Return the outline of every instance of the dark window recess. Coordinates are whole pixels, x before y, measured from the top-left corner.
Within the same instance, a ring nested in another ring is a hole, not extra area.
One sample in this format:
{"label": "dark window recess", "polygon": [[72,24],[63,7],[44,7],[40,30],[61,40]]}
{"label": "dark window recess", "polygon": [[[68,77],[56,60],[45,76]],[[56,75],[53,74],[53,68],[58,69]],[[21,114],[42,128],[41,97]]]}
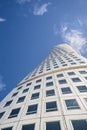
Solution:
{"label": "dark window recess", "polygon": [[55,91],[53,90],[47,90],[46,92],[46,96],[51,96],[55,95]]}
{"label": "dark window recess", "polygon": [[64,79],[62,80],[57,81],[60,83],[58,84],[66,84],[68,82]]}
{"label": "dark window recess", "polygon": [[17,102],[18,103],[23,102],[25,100],[25,96],[21,97],[20,97]]}
{"label": "dark window recess", "polygon": [[33,100],[34,99],[38,99],[39,97],[39,93],[36,93],[32,94],[31,100],[32,99]]}
{"label": "dark window recess", "polygon": [[9,128],[4,128],[0,130],[12,130],[12,127],[7,127]]}
{"label": "dark window recess", "polygon": [[52,86],[53,86],[53,82],[50,82],[46,83],[46,85],[47,87]]}
{"label": "dark window recess", "polygon": [[26,114],[29,115],[29,114],[33,114],[37,113],[37,109],[38,105],[36,104],[34,105],[29,106]]}
{"label": "dark window recess", "polygon": [[66,105],[68,110],[75,109],[80,109],[80,108],[76,100],[74,99],[68,99],[70,100],[65,100]]}
{"label": "dark window recess", "polygon": [[72,81],[75,82],[80,82],[82,81],[78,78],[72,78]]}
{"label": "dark window recess", "polygon": [[23,92],[24,93],[28,92],[29,88],[28,89],[24,89]]}
{"label": "dark window recess", "polygon": [[46,77],[46,80],[48,80],[52,79],[52,76],[48,76],[50,77]]}
{"label": "dark window recess", "polygon": [[72,93],[71,89],[68,87],[64,88],[61,88],[62,93],[64,94],[68,94]]}
{"label": "dark window recess", "polygon": [[63,74],[57,74],[57,77],[60,78],[60,77],[64,77]]}
{"label": "dark window recess", "polygon": [[47,102],[46,105],[46,112],[55,111],[57,111],[57,106],[56,101],[52,101],[54,102]]}
{"label": "dark window recess", "polygon": [[36,83],[42,82],[41,81],[41,79],[37,80],[36,79]]}
{"label": "dark window recess", "polygon": [[13,100],[11,100],[7,102],[4,107],[10,106],[10,104],[11,104]]}
{"label": "dark window recess", "polygon": [[20,108],[16,108],[18,109],[13,109],[10,114],[8,118],[12,118],[17,117],[20,110]]}
{"label": "dark window recess", "polygon": [[32,83],[31,82],[26,85],[26,86],[30,86]]}
{"label": "dark window recess", "polygon": [[2,118],[5,112],[1,112],[0,115],[0,120]]}
{"label": "dark window recess", "polygon": [[34,85],[34,90],[39,89],[40,89],[41,85],[36,85],[35,87]]}
{"label": "dark window recess", "polygon": [[70,76],[75,75],[75,73],[73,72],[68,72],[69,77]]}
{"label": "dark window recess", "polygon": [[19,92],[17,92],[13,94],[12,97],[16,96],[18,93]]}
{"label": "dark window recess", "polygon": [[57,122],[47,122],[46,125],[46,130],[61,130],[60,123],[56,121]]}
{"label": "dark window recess", "polygon": [[18,88],[16,89],[18,90],[22,88],[22,86]]}
{"label": "dark window recess", "polygon": [[81,92],[87,92],[87,87],[84,85],[80,86],[77,86],[78,90]]}
{"label": "dark window recess", "polygon": [[83,70],[85,71],[79,71],[80,74],[87,74],[87,71]]}
{"label": "dark window recess", "polygon": [[22,126],[22,130],[35,130],[35,124],[27,124],[29,125],[24,125]]}
{"label": "dark window recess", "polygon": [[72,123],[74,130],[87,130],[87,120],[72,120]]}

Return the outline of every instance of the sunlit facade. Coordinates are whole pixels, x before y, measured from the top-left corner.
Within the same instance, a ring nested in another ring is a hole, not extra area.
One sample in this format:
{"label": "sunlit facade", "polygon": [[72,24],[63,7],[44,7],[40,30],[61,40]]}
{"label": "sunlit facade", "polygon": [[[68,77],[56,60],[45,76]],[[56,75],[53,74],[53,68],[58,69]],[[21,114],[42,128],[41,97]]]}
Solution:
{"label": "sunlit facade", "polygon": [[87,128],[87,59],[83,57],[73,49],[73,48],[66,44],[61,44],[56,46],[55,46],[50,53],[43,62],[39,65],[16,86],[4,99],[1,103],[0,106],[0,130],[86,130]]}

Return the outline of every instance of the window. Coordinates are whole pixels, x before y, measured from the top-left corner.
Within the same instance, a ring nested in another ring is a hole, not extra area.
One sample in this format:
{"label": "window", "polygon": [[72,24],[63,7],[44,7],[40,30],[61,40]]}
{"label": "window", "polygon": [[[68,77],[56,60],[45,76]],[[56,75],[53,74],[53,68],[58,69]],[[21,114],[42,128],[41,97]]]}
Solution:
{"label": "window", "polygon": [[23,92],[24,93],[28,92],[29,88],[28,89],[24,89]]}
{"label": "window", "polygon": [[40,89],[41,85],[36,85],[35,87],[34,85],[34,90],[39,89]]}
{"label": "window", "polygon": [[87,104],[87,98],[84,98],[84,99],[86,102]]}
{"label": "window", "polygon": [[22,88],[22,86],[18,88],[16,89],[18,90]]}
{"label": "window", "polygon": [[66,105],[68,110],[73,109],[79,109],[80,108],[76,100],[74,99],[68,99],[70,100],[65,100]]}
{"label": "window", "polygon": [[38,105],[36,104],[34,105],[29,106],[26,114],[29,115],[29,114],[33,114],[37,113],[37,109]]}
{"label": "window", "polygon": [[57,106],[56,101],[52,101],[54,102],[47,102],[46,105],[46,112],[55,111],[57,111]]}
{"label": "window", "polygon": [[12,97],[16,96],[18,93],[19,92],[17,92],[13,94]]}
{"label": "window", "polygon": [[18,117],[17,116],[20,110],[20,108],[15,108],[17,109],[13,109],[10,114],[8,118]]}
{"label": "window", "polygon": [[79,71],[80,74],[87,74],[87,73],[84,69],[83,71]]}
{"label": "window", "polygon": [[46,125],[46,130],[61,130],[60,125],[60,123],[56,121],[54,122],[47,122]]}
{"label": "window", "polygon": [[10,106],[10,104],[11,104],[13,100],[11,100],[7,102],[4,107]]}
{"label": "window", "polygon": [[52,76],[48,76],[50,77],[46,77],[46,80],[48,80],[52,79]]}
{"label": "window", "polygon": [[87,81],[87,77],[83,77],[86,79]]}
{"label": "window", "polygon": [[63,94],[67,94],[72,93],[70,88],[68,87],[64,88],[61,88],[61,90]]}
{"label": "window", "polygon": [[75,82],[80,82],[82,81],[78,78],[72,78],[72,81]]}
{"label": "window", "polygon": [[36,79],[36,83],[42,82],[41,81],[41,79],[37,80]]}
{"label": "window", "polygon": [[39,97],[39,93],[35,93],[33,94],[32,95],[31,100],[36,99],[40,98]]}
{"label": "window", "polygon": [[58,78],[63,77],[64,77],[62,73],[61,74],[57,74],[57,76]]}
{"label": "window", "polygon": [[51,96],[55,95],[55,91],[53,89],[51,90],[47,90],[46,92],[46,96]]}
{"label": "window", "polygon": [[80,86],[77,86],[78,90],[81,92],[87,92],[87,87],[84,85]]}
{"label": "window", "polygon": [[2,118],[5,112],[1,112],[0,115],[0,120]]}
{"label": "window", "polygon": [[46,87],[53,86],[53,82],[48,82],[47,84],[46,82]]}
{"label": "window", "polygon": [[24,125],[22,126],[22,130],[34,130],[35,126],[35,124],[27,124],[29,125]]}
{"label": "window", "polygon": [[68,72],[68,74],[69,76],[74,75],[76,74],[73,72]]}
{"label": "window", "polygon": [[0,130],[12,130],[12,127],[8,127],[10,128],[4,128]]}
{"label": "window", "polygon": [[25,96],[21,97],[20,97],[17,102],[18,103],[20,103],[24,101],[25,97]]}
{"label": "window", "polygon": [[57,81],[60,83],[58,84],[66,84],[68,82],[64,79],[62,80]]}
{"label": "window", "polygon": [[72,120],[72,123],[74,130],[86,130],[87,128],[87,120]]}
{"label": "window", "polygon": [[31,82],[26,85],[26,86],[30,86],[32,83]]}

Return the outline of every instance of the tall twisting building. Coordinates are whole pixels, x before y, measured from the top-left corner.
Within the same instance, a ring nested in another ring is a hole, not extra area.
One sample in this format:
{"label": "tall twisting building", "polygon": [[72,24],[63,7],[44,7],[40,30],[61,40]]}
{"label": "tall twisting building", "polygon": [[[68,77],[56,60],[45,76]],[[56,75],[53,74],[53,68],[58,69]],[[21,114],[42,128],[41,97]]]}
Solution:
{"label": "tall twisting building", "polygon": [[67,44],[60,44],[62,45],[55,46],[52,50],[51,52],[45,60],[31,73],[22,80],[6,97],[1,103],[0,106],[0,130],[87,130],[87,60],[83,57]]}

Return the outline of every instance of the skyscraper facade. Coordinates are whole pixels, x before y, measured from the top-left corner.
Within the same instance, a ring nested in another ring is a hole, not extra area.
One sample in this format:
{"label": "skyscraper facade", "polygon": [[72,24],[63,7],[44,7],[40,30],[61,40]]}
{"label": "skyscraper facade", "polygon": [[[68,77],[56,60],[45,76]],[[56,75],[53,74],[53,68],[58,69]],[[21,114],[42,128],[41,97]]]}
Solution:
{"label": "skyscraper facade", "polygon": [[15,88],[8,94],[0,104],[0,130],[87,130],[87,59],[83,57],[71,47],[69,45],[65,44],[61,44],[56,46],[55,46],[50,53],[42,63],[35,68],[33,72],[29,73]]}

